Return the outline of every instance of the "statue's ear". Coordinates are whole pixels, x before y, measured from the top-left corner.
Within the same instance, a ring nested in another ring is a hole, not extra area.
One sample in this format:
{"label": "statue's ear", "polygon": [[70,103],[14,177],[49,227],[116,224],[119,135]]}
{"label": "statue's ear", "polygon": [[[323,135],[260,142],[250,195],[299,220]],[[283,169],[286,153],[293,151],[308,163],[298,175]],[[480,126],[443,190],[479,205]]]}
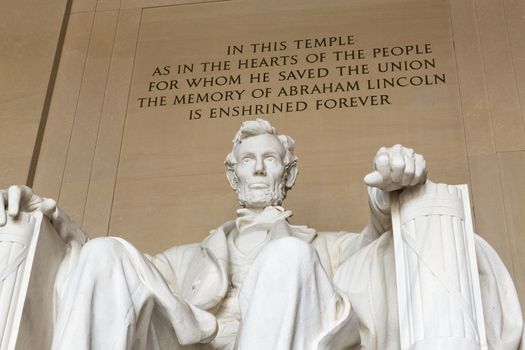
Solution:
{"label": "statue's ear", "polygon": [[228,169],[226,172],[226,176],[231,187],[236,192],[238,183],[236,174],[235,173],[234,169]]}
{"label": "statue's ear", "polygon": [[294,161],[288,169],[286,178],[286,182],[285,184],[288,189],[291,189],[293,186],[295,182],[298,172],[297,163],[295,162]]}

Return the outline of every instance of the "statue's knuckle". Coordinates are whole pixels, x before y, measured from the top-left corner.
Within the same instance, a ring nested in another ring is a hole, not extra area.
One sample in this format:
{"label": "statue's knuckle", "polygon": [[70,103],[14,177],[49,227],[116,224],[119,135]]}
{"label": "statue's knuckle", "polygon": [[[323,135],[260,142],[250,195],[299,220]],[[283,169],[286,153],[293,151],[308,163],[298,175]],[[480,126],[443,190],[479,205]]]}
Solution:
{"label": "statue's knuckle", "polygon": [[376,164],[380,166],[384,166],[390,163],[390,160],[388,156],[384,154],[382,154],[376,158]]}
{"label": "statue's knuckle", "polygon": [[395,169],[400,169],[405,168],[405,161],[401,158],[400,158],[397,157],[392,159],[392,168]]}

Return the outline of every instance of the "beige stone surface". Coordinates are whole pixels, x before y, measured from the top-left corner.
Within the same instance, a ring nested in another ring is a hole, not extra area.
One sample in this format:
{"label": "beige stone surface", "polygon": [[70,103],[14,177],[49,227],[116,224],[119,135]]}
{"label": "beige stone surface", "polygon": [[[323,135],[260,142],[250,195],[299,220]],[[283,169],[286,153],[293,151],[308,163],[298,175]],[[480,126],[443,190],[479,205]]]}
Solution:
{"label": "beige stone surface", "polygon": [[[122,9],[143,8],[160,7],[165,6],[182,5],[204,3],[215,2],[219,2],[232,1],[230,0],[122,0],[120,5]],[[98,0],[101,1],[109,1],[107,0]]]}
{"label": "beige stone surface", "polygon": [[105,92],[118,15],[118,11],[95,12],[92,32],[77,104],[65,166],[59,198],[61,205],[77,223],[82,224],[89,183],[91,178],[93,161]]}
{"label": "beige stone surface", "polygon": [[474,201],[473,205],[476,224],[475,231],[488,241],[490,245],[496,249],[510,272],[514,275],[514,268],[511,249],[512,242],[509,236],[506,213],[504,203],[504,195],[499,168],[497,155],[491,154],[489,155],[475,155],[469,156],[469,160],[471,180],[471,187],[470,191]]}
{"label": "beige stone surface", "polygon": [[23,2],[8,0],[0,3],[0,162],[2,166],[0,172],[0,186],[5,187],[13,183],[23,183],[27,181],[41,117],[45,112],[46,96],[50,84],[54,78],[52,70],[54,65],[67,2],[63,0],[55,0],[44,3],[37,1],[29,1]]}
{"label": "beige stone surface", "polygon": [[86,12],[93,12],[96,10],[97,6],[97,0],[72,0],[72,4],[71,13]]}
{"label": "beige stone surface", "polygon": [[82,79],[84,74],[86,56],[89,45],[94,13],[85,13],[71,14],[68,24],[68,28],[62,50],[61,57],[45,130],[37,169],[33,186],[36,191],[43,196],[54,198],[59,198],[66,160],[71,139],[71,132],[75,118]]}
{"label": "beige stone surface", "polygon": [[105,235],[108,229],[116,177],[120,154],[122,136],[127,107],[129,89],[140,20],[141,11],[136,9],[121,11],[118,18],[117,28],[108,76],[108,80],[103,105],[97,140],[88,190],[83,225],[88,232],[98,235]]}
{"label": "beige stone surface", "polygon": [[103,11],[133,9],[139,9],[157,7],[193,4],[215,2],[232,1],[230,0],[72,0],[72,6],[71,13]]}
{"label": "beige stone surface", "polygon": [[455,46],[455,53],[462,112],[468,155],[489,154],[495,152],[495,148],[491,117],[488,98],[486,91],[486,79],[484,75],[484,64],[479,39],[477,17],[473,10],[474,0],[450,1],[451,11],[451,21]]}
{"label": "beige stone surface", "polygon": [[96,11],[100,11],[119,10],[121,7],[121,0],[98,0],[96,4]]}
{"label": "beige stone surface", "polygon": [[476,12],[479,24],[479,33],[484,64],[484,73],[487,81],[485,85],[490,103],[490,108],[495,144],[498,151],[524,150],[525,146],[525,133],[523,127],[523,122],[515,79],[515,75],[511,50],[509,46],[504,9],[501,1],[480,0],[475,2]]}
{"label": "beige stone surface", "polygon": [[512,57],[512,64],[515,75],[514,80],[516,85],[517,85],[522,116],[524,125],[525,125],[525,110],[524,112],[525,101],[525,43],[522,39],[522,35],[525,30],[525,3],[521,1],[503,0],[502,5],[504,9],[505,18],[508,34],[508,38],[510,50]]}

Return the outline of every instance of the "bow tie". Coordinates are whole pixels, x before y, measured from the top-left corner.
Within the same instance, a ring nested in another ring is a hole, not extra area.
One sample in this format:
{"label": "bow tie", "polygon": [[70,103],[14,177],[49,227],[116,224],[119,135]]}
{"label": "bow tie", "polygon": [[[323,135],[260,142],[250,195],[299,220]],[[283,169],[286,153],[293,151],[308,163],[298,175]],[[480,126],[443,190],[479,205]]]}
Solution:
{"label": "bow tie", "polygon": [[293,215],[293,211],[287,210],[279,206],[268,206],[263,211],[258,213],[246,208],[238,209],[237,211],[238,217],[236,220],[236,224],[238,232],[241,233],[253,231],[268,231],[275,222],[279,220],[284,220]]}

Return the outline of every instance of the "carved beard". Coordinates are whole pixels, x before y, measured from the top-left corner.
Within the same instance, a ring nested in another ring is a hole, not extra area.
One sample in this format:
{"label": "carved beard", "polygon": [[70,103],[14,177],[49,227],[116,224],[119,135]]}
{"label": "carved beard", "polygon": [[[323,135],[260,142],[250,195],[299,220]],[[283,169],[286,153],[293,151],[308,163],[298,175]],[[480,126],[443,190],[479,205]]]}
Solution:
{"label": "carved beard", "polygon": [[282,203],[286,195],[286,190],[284,185],[284,181],[283,181],[276,186],[278,187],[273,189],[269,188],[264,190],[252,190],[248,189],[246,192],[244,186],[237,186],[236,192],[239,204],[243,207],[248,208],[264,208],[270,206],[280,206]]}

